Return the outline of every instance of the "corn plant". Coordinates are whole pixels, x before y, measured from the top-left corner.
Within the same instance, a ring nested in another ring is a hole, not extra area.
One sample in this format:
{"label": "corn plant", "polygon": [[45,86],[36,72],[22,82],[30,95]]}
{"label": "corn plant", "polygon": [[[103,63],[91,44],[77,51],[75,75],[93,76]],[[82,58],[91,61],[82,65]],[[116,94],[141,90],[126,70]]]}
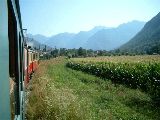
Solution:
{"label": "corn plant", "polygon": [[123,84],[132,88],[138,88],[148,93],[154,98],[160,98],[160,63],[152,62],[139,62],[135,63],[131,62],[123,62],[125,63],[120,62],[116,63],[110,62],[97,62],[79,61],[71,61],[67,63],[66,66],[75,70],[79,70],[90,74],[95,75],[102,78],[109,79],[113,81],[113,83]]}

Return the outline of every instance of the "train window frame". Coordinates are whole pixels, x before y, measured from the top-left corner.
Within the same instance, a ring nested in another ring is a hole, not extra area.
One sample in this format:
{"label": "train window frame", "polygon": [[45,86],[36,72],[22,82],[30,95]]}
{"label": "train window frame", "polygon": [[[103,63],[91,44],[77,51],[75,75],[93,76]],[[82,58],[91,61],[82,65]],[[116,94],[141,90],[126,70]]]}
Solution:
{"label": "train window frame", "polygon": [[[17,21],[14,9],[12,3],[12,1],[8,0],[8,17],[12,17],[10,18],[12,19],[8,18],[8,25],[9,23],[10,24],[9,22],[11,22],[11,24],[13,24],[8,26],[8,30],[9,46],[11,41],[13,42],[13,45],[9,47],[10,51],[13,55],[13,57],[14,61],[10,60],[12,59],[8,60],[11,62],[9,62],[10,66],[8,67],[14,66],[14,74],[13,72],[12,74],[13,71],[10,71],[10,76],[13,77],[14,77],[15,84],[14,91],[15,111],[14,115],[20,115],[20,75],[19,66],[20,68],[19,63],[19,53],[20,55],[19,50],[19,43],[18,28]],[[12,29],[11,26],[14,27]]]}

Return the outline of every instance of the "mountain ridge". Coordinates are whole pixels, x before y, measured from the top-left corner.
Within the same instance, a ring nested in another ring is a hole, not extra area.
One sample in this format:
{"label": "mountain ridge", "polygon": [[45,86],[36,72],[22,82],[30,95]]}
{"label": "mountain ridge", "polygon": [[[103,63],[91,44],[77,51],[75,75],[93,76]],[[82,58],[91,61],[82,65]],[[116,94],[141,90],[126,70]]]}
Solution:
{"label": "mountain ridge", "polygon": [[[64,32],[66,33],[60,33],[56,35],[52,36],[48,38],[44,40],[43,41],[43,43],[48,45],[52,47],[63,48],[77,48],[82,47],[88,49],[92,49],[97,50],[95,49],[106,50],[112,50],[120,46],[124,43],[128,41],[138,32],[140,31],[143,26],[144,26],[145,22],[139,21],[135,21],[135,20],[130,22],[122,24],[117,27],[112,28],[110,27],[101,26],[97,26],[92,29],[88,31],[81,31],[77,33],[70,33]],[[38,40],[39,39],[37,36],[37,41],[41,42],[42,40]],[[113,43],[116,43],[116,45],[113,45]],[[122,39],[118,39],[121,37],[122,37]],[[110,43],[112,44],[107,44]],[[36,40],[36,38],[34,39]],[[34,38],[34,35],[33,36]]]}

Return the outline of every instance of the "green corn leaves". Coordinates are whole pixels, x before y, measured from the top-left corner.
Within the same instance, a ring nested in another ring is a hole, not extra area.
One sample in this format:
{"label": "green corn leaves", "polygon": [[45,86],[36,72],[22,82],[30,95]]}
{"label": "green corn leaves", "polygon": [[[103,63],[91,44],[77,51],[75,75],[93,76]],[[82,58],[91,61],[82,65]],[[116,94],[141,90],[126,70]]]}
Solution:
{"label": "green corn leaves", "polygon": [[149,63],[145,62],[141,63],[142,62],[133,63],[127,62],[123,63],[103,62],[93,62],[75,61],[71,61],[67,63],[66,66],[75,70],[79,70],[90,74],[95,75],[102,78],[109,79],[113,81],[113,83],[123,84],[134,89],[139,88],[144,91],[148,93],[154,98],[159,98],[160,96],[160,63],[153,62]]}

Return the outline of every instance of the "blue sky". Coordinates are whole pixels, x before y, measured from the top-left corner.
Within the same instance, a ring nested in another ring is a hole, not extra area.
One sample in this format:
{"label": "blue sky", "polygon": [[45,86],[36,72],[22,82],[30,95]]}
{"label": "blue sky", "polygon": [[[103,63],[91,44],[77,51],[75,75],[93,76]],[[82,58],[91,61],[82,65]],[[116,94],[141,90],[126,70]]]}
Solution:
{"label": "blue sky", "polygon": [[27,28],[29,30],[26,32],[33,34],[41,34],[47,36],[49,36],[54,35],[58,33],[67,32],[76,33],[80,31],[86,31],[91,29],[96,26],[116,27],[117,26],[122,23],[125,23],[133,20],[146,21],[150,20],[153,17],[160,12],[160,0],[20,0],[20,3],[22,19],[23,28]]}

